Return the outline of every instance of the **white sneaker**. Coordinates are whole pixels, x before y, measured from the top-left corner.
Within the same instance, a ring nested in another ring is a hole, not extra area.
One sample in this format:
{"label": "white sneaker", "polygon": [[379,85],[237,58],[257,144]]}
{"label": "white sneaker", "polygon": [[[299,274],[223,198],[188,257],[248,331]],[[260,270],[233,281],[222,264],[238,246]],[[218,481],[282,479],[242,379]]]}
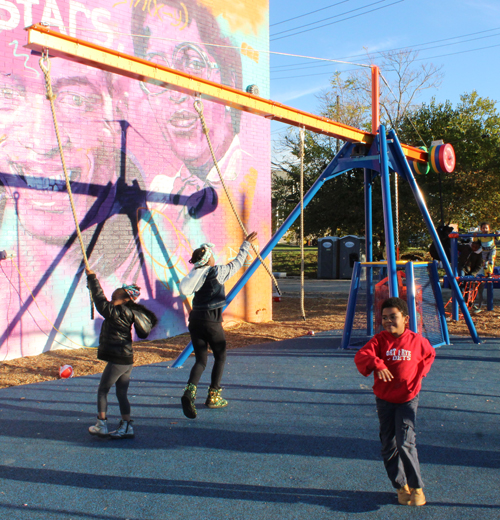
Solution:
{"label": "white sneaker", "polygon": [[134,420],[127,421],[121,420],[117,429],[108,435],[113,439],[134,438],[134,433],[132,424]]}
{"label": "white sneaker", "polygon": [[96,435],[100,437],[106,437],[109,435],[107,425],[107,419],[102,420],[98,418],[96,425],[89,427],[89,433],[92,435]]}

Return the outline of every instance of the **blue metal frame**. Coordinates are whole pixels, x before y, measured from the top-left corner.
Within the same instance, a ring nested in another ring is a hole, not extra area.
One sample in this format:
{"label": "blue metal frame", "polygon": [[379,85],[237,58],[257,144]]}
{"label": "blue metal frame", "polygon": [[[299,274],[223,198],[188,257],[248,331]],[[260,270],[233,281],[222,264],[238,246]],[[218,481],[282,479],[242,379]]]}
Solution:
{"label": "blue metal frame", "polygon": [[[346,143],[304,196],[304,209],[327,180],[330,180],[350,170],[352,168],[339,169],[339,160],[345,156],[350,154],[351,150],[354,145],[350,143]],[[260,254],[263,260],[267,257],[299,216],[301,209],[299,203],[290,214],[271,239],[262,250]],[[225,309],[237,295],[260,265],[260,259],[256,258],[227,295]],[[192,343],[190,342],[170,367],[172,368],[180,368],[193,351]]]}
{"label": "blue metal frame", "polygon": [[386,253],[388,265],[388,271],[389,293],[390,297],[398,297],[398,284],[397,277],[396,258],[394,245],[395,243],[393,225],[392,206],[391,201],[390,188],[389,165],[387,149],[387,143],[384,125],[380,125],[378,135],[380,147],[380,173],[381,179],[385,237],[386,247]]}
{"label": "blue metal frame", "polygon": [[446,320],[445,311],[442,295],[441,287],[439,283],[439,277],[437,265],[437,261],[433,261],[430,267],[432,272],[432,276],[430,277],[432,285],[436,303],[438,307],[438,313],[440,321],[441,327],[443,333],[444,343],[438,346],[444,345],[449,345],[450,341],[448,327]]}
{"label": "blue metal frame", "polygon": [[[366,155],[361,154],[355,149],[365,145],[360,144],[346,143],[309,190],[304,197],[304,208],[310,202],[325,182],[338,176],[354,168],[364,168],[368,170],[380,171],[382,182],[382,193],[384,212],[384,220],[386,243],[386,250],[388,261],[389,295],[398,296],[396,257],[395,256],[389,174],[390,162],[393,170],[397,172],[408,181],[425,222],[438,250],[463,313],[471,335],[476,344],[480,341],[461,294],[431,219],[422,196],[407,162],[394,130],[389,131],[389,148],[384,125],[380,125],[378,133]],[[296,220],[300,214],[300,204],[298,204],[261,252],[261,257],[265,259]],[[257,257],[227,295],[225,308],[229,305],[259,266],[261,261]],[[173,368],[180,367],[193,351],[192,344],[190,343],[172,364]],[[369,194],[370,202],[365,197],[365,206],[371,208],[371,187],[366,190]],[[371,254],[371,237],[366,241],[367,253]],[[371,213],[366,221],[367,229],[371,229]],[[367,174],[365,169],[365,183]]]}
{"label": "blue metal frame", "polygon": [[[372,192],[373,180],[372,171],[367,168],[364,168],[364,192],[365,214],[365,247],[366,261],[370,263],[373,259],[373,244],[372,237],[373,233],[372,218]],[[367,314],[366,319],[367,331],[367,335],[371,337],[374,333],[373,320],[373,271],[370,269],[367,270],[367,292],[366,296],[367,300]]]}
{"label": "blue metal frame", "polygon": [[418,333],[418,328],[416,308],[416,293],[415,284],[414,269],[413,262],[408,262],[405,267],[406,280],[407,296],[407,302],[409,314],[409,327],[412,332]]}
{"label": "blue metal frame", "polygon": [[479,344],[480,340],[462,294],[460,290],[456,279],[453,275],[453,272],[427,208],[422,194],[410,169],[400,144],[394,130],[389,131],[389,137],[392,141],[391,149],[393,164],[393,168],[399,172],[408,182],[413,193],[418,206],[422,214],[428,230],[437,249],[444,268],[449,278],[450,284],[457,300],[465,320],[474,343]]}
{"label": "blue metal frame", "polygon": [[[451,264],[453,273],[456,278],[458,275],[458,260],[457,239],[454,237],[450,238],[451,256]],[[452,292],[452,310],[451,314],[454,321],[458,321],[459,317],[459,309],[458,302]]]}
{"label": "blue metal frame", "polygon": [[355,262],[353,268],[352,276],[345,321],[341,344],[341,348],[344,349],[348,348],[351,336],[355,312],[355,308],[356,304],[359,287],[361,267],[361,262]]}

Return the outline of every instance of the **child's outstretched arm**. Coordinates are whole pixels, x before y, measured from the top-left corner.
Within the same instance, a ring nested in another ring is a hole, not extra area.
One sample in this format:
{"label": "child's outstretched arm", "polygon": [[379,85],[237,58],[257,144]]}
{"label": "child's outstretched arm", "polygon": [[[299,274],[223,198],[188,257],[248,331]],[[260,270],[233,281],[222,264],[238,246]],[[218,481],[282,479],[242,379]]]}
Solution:
{"label": "child's outstretched arm", "polygon": [[240,247],[238,254],[235,259],[230,262],[226,265],[217,265],[217,281],[222,284],[223,284],[233,276],[243,265],[248,254],[250,247],[250,243],[256,241],[257,236],[257,232],[252,232],[246,237],[244,242]]}
{"label": "child's outstretched arm", "polygon": [[102,289],[99,281],[95,273],[91,269],[86,269],[87,279],[87,284],[91,292],[93,301],[95,305],[98,312],[105,318],[110,318],[119,315],[118,309],[110,302],[106,298]]}

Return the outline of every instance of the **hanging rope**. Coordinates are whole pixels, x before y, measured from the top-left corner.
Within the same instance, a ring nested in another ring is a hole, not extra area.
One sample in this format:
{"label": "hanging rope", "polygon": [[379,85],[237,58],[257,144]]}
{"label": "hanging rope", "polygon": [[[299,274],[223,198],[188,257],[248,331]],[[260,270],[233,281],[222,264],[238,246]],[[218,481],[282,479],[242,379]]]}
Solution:
{"label": "hanging rope", "polygon": [[[237,212],[227,187],[225,183],[216,158],[209,135],[209,130],[206,124],[203,112],[203,102],[199,99],[194,100],[194,108],[199,114],[203,130],[207,140],[214,164],[218,173],[222,185],[234,214],[245,236],[249,235]],[[274,276],[269,268],[262,258],[255,245],[251,243],[252,249],[271,278],[279,295],[282,294],[277,282]]]}
{"label": "hanging rope", "polygon": [[301,290],[300,295],[301,315],[303,320],[306,320],[304,304],[304,277],[305,265],[304,242],[304,150],[305,132],[305,128],[301,126],[300,131],[300,241],[301,263]]}
{"label": "hanging rope", "polygon": [[[69,197],[77,234],[80,244],[84,262],[86,268],[90,270],[85,248],[78,221],[73,197],[63,151],[56,115],[54,102],[56,97],[52,89],[50,73],[51,65],[47,48],[42,54],[42,56],[39,61],[40,67],[45,77],[46,91],[46,96],[50,103],[56,136],[62,165],[66,183],[66,187]],[[91,307],[91,319],[94,319],[94,307],[91,293],[89,292]]]}

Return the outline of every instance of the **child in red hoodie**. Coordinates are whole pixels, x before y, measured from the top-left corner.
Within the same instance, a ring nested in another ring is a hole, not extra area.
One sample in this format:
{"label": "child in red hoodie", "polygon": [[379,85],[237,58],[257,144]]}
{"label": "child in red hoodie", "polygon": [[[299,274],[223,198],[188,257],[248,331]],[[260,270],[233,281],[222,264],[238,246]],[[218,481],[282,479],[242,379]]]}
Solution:
{"label": "child in red hoodie", "polygon": [[435,356],[435,351],[426,338],[406,328],[409,320],[407,303],[399,298],[389,298],[382,303],[382,323],[385,330],[375,335],[355,356],[355,363],[360,373],[365,376],[375,373],[373,390],[375,395],[380,425],[380,437],[382,444],[382,455],[388,476],[398,493],[398,503],[405,505],[421,506],[426,503],[415,440],[415,426],[419,395],[422,379],[429,371]]}

